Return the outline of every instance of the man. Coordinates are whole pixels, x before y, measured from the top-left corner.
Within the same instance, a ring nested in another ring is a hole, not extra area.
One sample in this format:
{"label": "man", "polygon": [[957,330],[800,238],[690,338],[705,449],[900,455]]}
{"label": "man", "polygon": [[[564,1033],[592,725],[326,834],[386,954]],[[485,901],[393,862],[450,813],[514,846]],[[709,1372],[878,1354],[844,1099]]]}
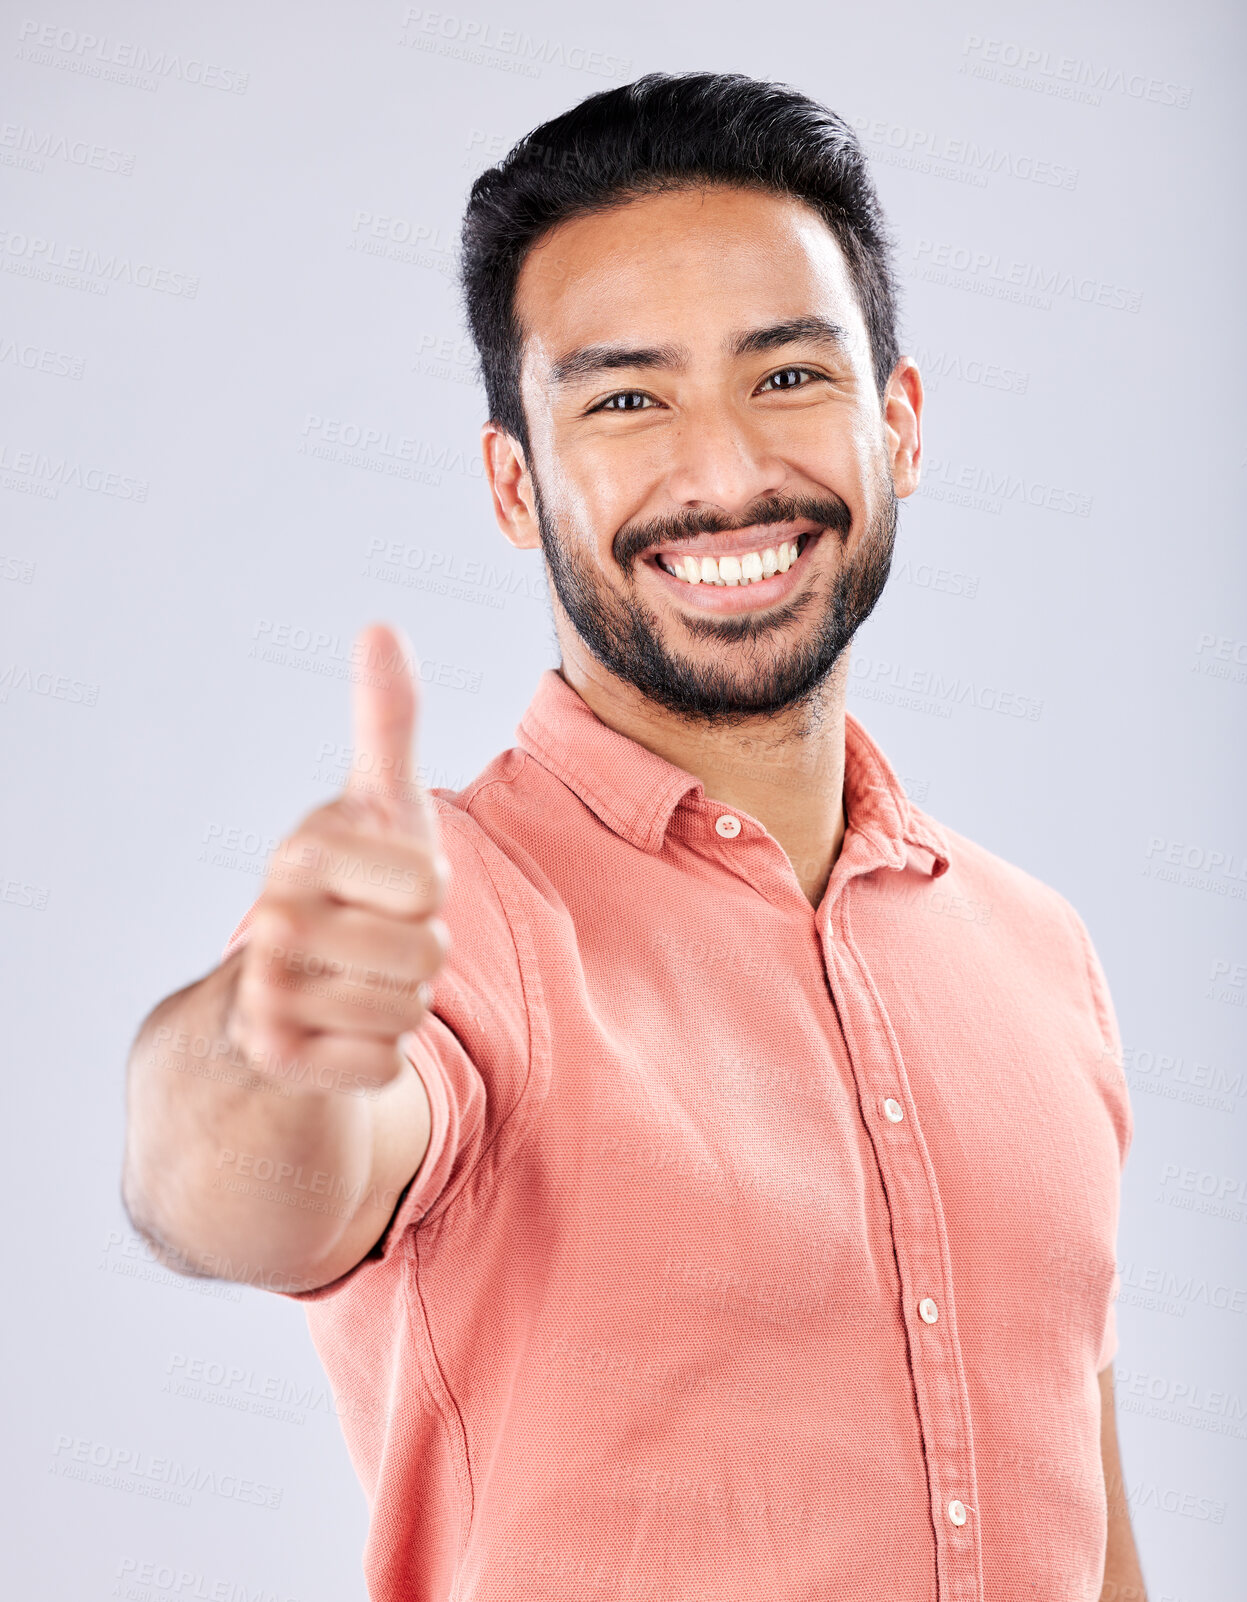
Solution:
{"label": "man", "polygon": [[174,1266],[262,1284],[304,1300],[373,1512],[366,1562],[373,1597],[746,1599],[1141,1599],[1112,1423],[1114,1253],[1119,1181],[1132,1127],[1111,1003],[1083,924],[1059,895],[922,814],[844,703],[850,641],[886,582],[898,502],[918,484],[923,386],[897,345],[888,242],[859,146],[841,120],[792,91],[740,76],[651,77],[592,98],[533,134],[474,185],[464,227],[463,282],[490,405],[482,443],[497,521],[513,545],[545,553],[563,662],[542,678],[512,747],[462,792],[423,794],[411,771],[416,696],[405,649],[381,626],[360,637],[352,781],[284,841],[220,968],[154,1010],[133,1053],[125,1200],[136,1225]]}

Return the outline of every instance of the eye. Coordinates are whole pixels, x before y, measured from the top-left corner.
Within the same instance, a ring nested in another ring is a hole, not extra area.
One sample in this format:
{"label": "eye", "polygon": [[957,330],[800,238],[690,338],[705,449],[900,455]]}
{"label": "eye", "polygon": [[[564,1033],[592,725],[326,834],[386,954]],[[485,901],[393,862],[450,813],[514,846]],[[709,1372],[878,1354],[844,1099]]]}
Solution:
{"label": "eye", "polygon": [[603,410],[632,411],[646,409],[646,403],[652,402],[652,398],[642,391],[623,391],[609,396],[589,409],[590,413]]}
{"label": "eye", "polygon": [[785,392],[808,386],[804,380],[809,379],[817,381],[823,380],[823,375],[811,369],[800,367],[788,367],[777,371],[764,380],[760,388],[765,390],[767,386],[774,385],[773,392]]}

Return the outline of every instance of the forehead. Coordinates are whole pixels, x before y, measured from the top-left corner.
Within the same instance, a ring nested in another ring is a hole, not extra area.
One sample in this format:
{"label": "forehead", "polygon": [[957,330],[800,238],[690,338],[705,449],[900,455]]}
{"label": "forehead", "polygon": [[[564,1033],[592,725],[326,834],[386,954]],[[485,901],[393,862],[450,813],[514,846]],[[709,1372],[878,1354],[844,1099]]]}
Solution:
{"label": "forehead", "polygon": [[798,199],[757,190],[715,185],[641,197],[559,224],[529,252],[518,279],[515,305],[524,339],[524,371],[537,379],[567,349],[587,343],[627,341],[629,345],[676,336],[684,342],[803,315],[822,315],[863,336],[864,325],[844,255],[829,227],[814,209]]}

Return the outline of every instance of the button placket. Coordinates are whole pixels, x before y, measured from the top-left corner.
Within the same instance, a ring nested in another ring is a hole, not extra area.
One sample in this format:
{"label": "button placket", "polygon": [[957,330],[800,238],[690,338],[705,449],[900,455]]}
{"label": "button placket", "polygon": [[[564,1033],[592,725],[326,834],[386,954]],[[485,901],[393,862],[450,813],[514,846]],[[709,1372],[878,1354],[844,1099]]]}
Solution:
{"label": "button placket", "polygon": [[974,1465],[969,1404],[955,1329],[940,1314],[951,1304],[942,1207],[919,1123],[906,1112],[907,1079],[881,1000],[850,935],[846,893],[832,922],[838,925],[838,939],[829,921],[825,950],[825,966],[867,1129],[870,1134],[892,1224],[892,1235],[910,1335],[911,1373],[933,1505],[939,1602],[982,1602],[982,1575],[977,1522],[967,1522],[968,1504],[948,1493],[954,1489],[975,1496]]}

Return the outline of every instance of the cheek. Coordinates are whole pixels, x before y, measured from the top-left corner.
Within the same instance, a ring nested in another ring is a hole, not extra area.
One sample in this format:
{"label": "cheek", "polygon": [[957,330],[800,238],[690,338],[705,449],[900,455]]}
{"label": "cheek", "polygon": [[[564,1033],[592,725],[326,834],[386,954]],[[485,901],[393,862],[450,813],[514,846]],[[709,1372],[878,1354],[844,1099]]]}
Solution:
{"label": "cheek", "polygon": [[[573,450],[564,449],[557,459],[550,498],[563,528],[583,546],[592,546],[605,559],[610,559],[614,537],[623,526],[645,514],[646,507],[657,502],[650,486],[663,482],[619,447],[624,441],[612,440],[609,450],[584,441]],[[546,473],[542,472],[542,486],[545,493]],[[646,451],[653,457],[653,446],[647,444]]]}
{"label": "cheek", "polygon": [[816,482],[838,495],[849,507],[855,521],[873,511],[879,492],[884,464],[877,427],[872,427],[869,418],[856,418],[849,422],[843,422],[833,430],[825,430],[813,450],[807,449],[803,454],[799,465]]}

